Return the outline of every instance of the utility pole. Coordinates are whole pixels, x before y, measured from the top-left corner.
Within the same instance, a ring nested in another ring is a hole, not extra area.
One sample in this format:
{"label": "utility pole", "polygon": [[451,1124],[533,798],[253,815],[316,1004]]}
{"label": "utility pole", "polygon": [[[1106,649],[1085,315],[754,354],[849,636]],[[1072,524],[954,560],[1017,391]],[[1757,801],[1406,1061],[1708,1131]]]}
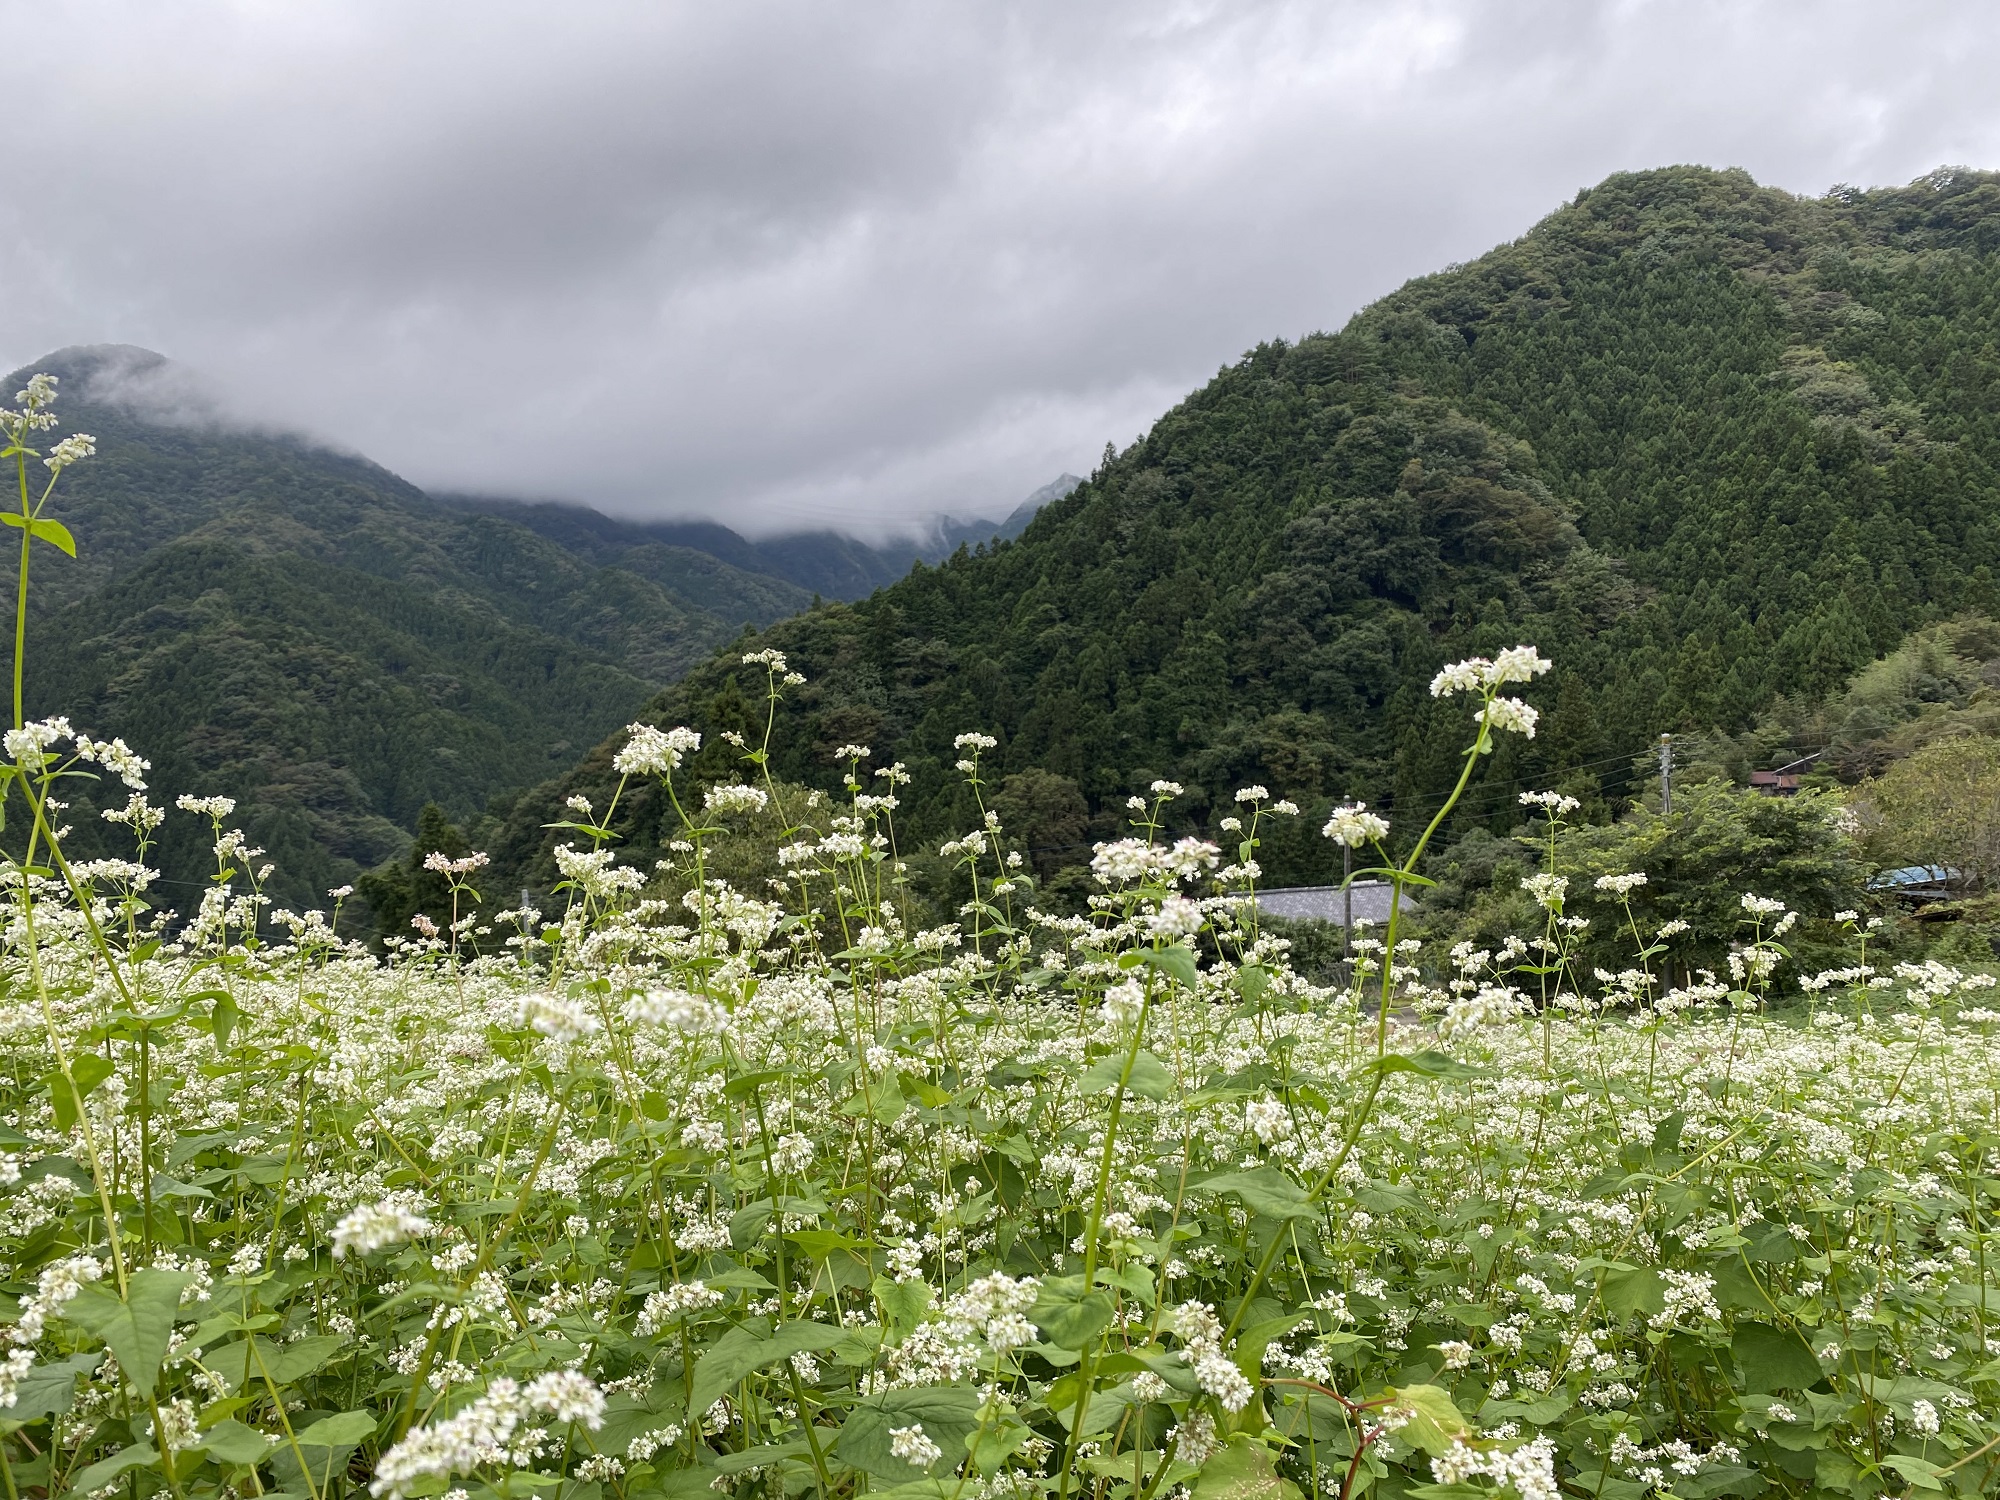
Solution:
{"label": "utility pole", "polygon": [[1659,738],[1660,781],[1661,791],[1661,810],[1663,815],[1671,813],[1671,794],[1673,759],[1672,734],[1664,733]]}

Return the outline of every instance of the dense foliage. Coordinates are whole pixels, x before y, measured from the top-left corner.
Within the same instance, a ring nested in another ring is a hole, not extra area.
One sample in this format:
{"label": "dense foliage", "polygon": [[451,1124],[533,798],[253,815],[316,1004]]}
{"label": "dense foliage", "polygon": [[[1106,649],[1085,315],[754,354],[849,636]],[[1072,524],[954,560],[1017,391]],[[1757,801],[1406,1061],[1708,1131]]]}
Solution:
{"label": "dense foliage", "polygon": [[[1782,697],[1815,702],[1926,621],[1994,607],[2000,451],[2000,177],[1944,172],[1899,190],[1798,199],[1732,172],[1676,168],[1614,177],[1486,258],[1407,285],[1333,334],[1261,346],[1189,398],[1009,544],[924,570],[858,604],[817,609],[768,633],[813,679],[779,717],[773,751],[786,777],[831,787],[832,751],[851,740],[905,761],[935,834],[965,814],[952,777],[952,735],[975,723],[997,736],[1000,775],[1034,775],[1052,807],[1085,806],[1087,829],[1063,812],[1036,852],[1073,865],[1117,825],[1122,798],[1157,775],[1185,783],[1187,816],[1251,779],[1320,807],[1345,794],[1392,806],[1424,802],[1450,782],[1461,724],[1421,692],[1438,662],[1525,636],[1544,642],[1564,666],[1539,692],[1542,732],[1496,765],[1493,790],[1464,814],[1508,824],[1517,786],[1623,794],[1633,758],[1662,731],[1745,729]],[[524,802],[497,852],[510,869],[548,868],[546,824],[569,791],[604,786],[610,750],[601,747],[570,780]],[[650,716],[728,729],[741,701],[734,654],[723,654],[660,698]],[[1323,853],[1294,838],[1263,852],[1274,880],[1324,879]],[[620,830],[652,848],[670,825],[646,802]]]}

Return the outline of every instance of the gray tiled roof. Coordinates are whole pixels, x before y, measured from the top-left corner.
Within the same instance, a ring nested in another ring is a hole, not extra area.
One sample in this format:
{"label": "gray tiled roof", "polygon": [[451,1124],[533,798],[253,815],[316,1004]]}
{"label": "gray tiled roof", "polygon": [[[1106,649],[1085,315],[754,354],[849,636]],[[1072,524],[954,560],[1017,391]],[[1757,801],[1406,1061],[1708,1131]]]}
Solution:
{"label": "gray tiled roof", "polygon": [[[1261,890],[1256,893],[1257,905],[1267,914],[1290,920],[1312,919],[1342,923],[1345,912],[1343,893],[1339,885]],[[1389,920],[1392,888],[1386,881],[1357,881],[1351,886],[1353,919],[1382,925]],[[1416,902],[1405,894],[1402,910],[1408,915],[1416,910]]]}

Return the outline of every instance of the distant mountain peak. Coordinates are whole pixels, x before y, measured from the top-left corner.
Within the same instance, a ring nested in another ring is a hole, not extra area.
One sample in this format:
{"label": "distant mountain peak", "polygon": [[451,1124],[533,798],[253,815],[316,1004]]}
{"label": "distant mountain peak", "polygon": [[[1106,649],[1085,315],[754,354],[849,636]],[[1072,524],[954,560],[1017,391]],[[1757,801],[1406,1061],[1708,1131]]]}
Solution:
{"label": "distant mountain peak", "polygon": [[1032,492],[1002,520],[979,518],[966,521],[950,515],[941,516],[934,523],[933,537],[918,551],[927,561],[940,561],[961,545],[976,545],[995,540],[1013,540],[1045,505],[1065,497],[1084,481],[1080,477],[1065,473]]}
{"label": "distant mountain peak", "polygon": [[109,343],[69,346],[52,352],[16,371],[16,379],[42,371],[59,378],[59,402],[116,407],[143,421],[163,426],[214,426],[224,423],[224,412],[211,387],[199,374],[155,351],[137,345]]}

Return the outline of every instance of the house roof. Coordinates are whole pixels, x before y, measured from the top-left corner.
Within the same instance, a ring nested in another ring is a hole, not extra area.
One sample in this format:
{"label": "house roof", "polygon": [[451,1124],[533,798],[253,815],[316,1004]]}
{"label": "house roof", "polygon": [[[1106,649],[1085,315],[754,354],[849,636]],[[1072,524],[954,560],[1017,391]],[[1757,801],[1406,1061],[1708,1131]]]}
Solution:
{"label": "house roof", "polygon": [[[1319,920],[1342,924],[1346,907],[1341,886],[1331,885],[1260,890],[1256,892],[1257,906],[1266,914],[1290,920]],[[1386,924],[1390,917],[1393,888],[1385,881],[1354,881],[1351,887],[1353,919],[1358,923],[1366,921],[1378,925]],[[1406,893],[1402,901],[1402,911],[1408,913],[1416,911],[1416,902]]]}

